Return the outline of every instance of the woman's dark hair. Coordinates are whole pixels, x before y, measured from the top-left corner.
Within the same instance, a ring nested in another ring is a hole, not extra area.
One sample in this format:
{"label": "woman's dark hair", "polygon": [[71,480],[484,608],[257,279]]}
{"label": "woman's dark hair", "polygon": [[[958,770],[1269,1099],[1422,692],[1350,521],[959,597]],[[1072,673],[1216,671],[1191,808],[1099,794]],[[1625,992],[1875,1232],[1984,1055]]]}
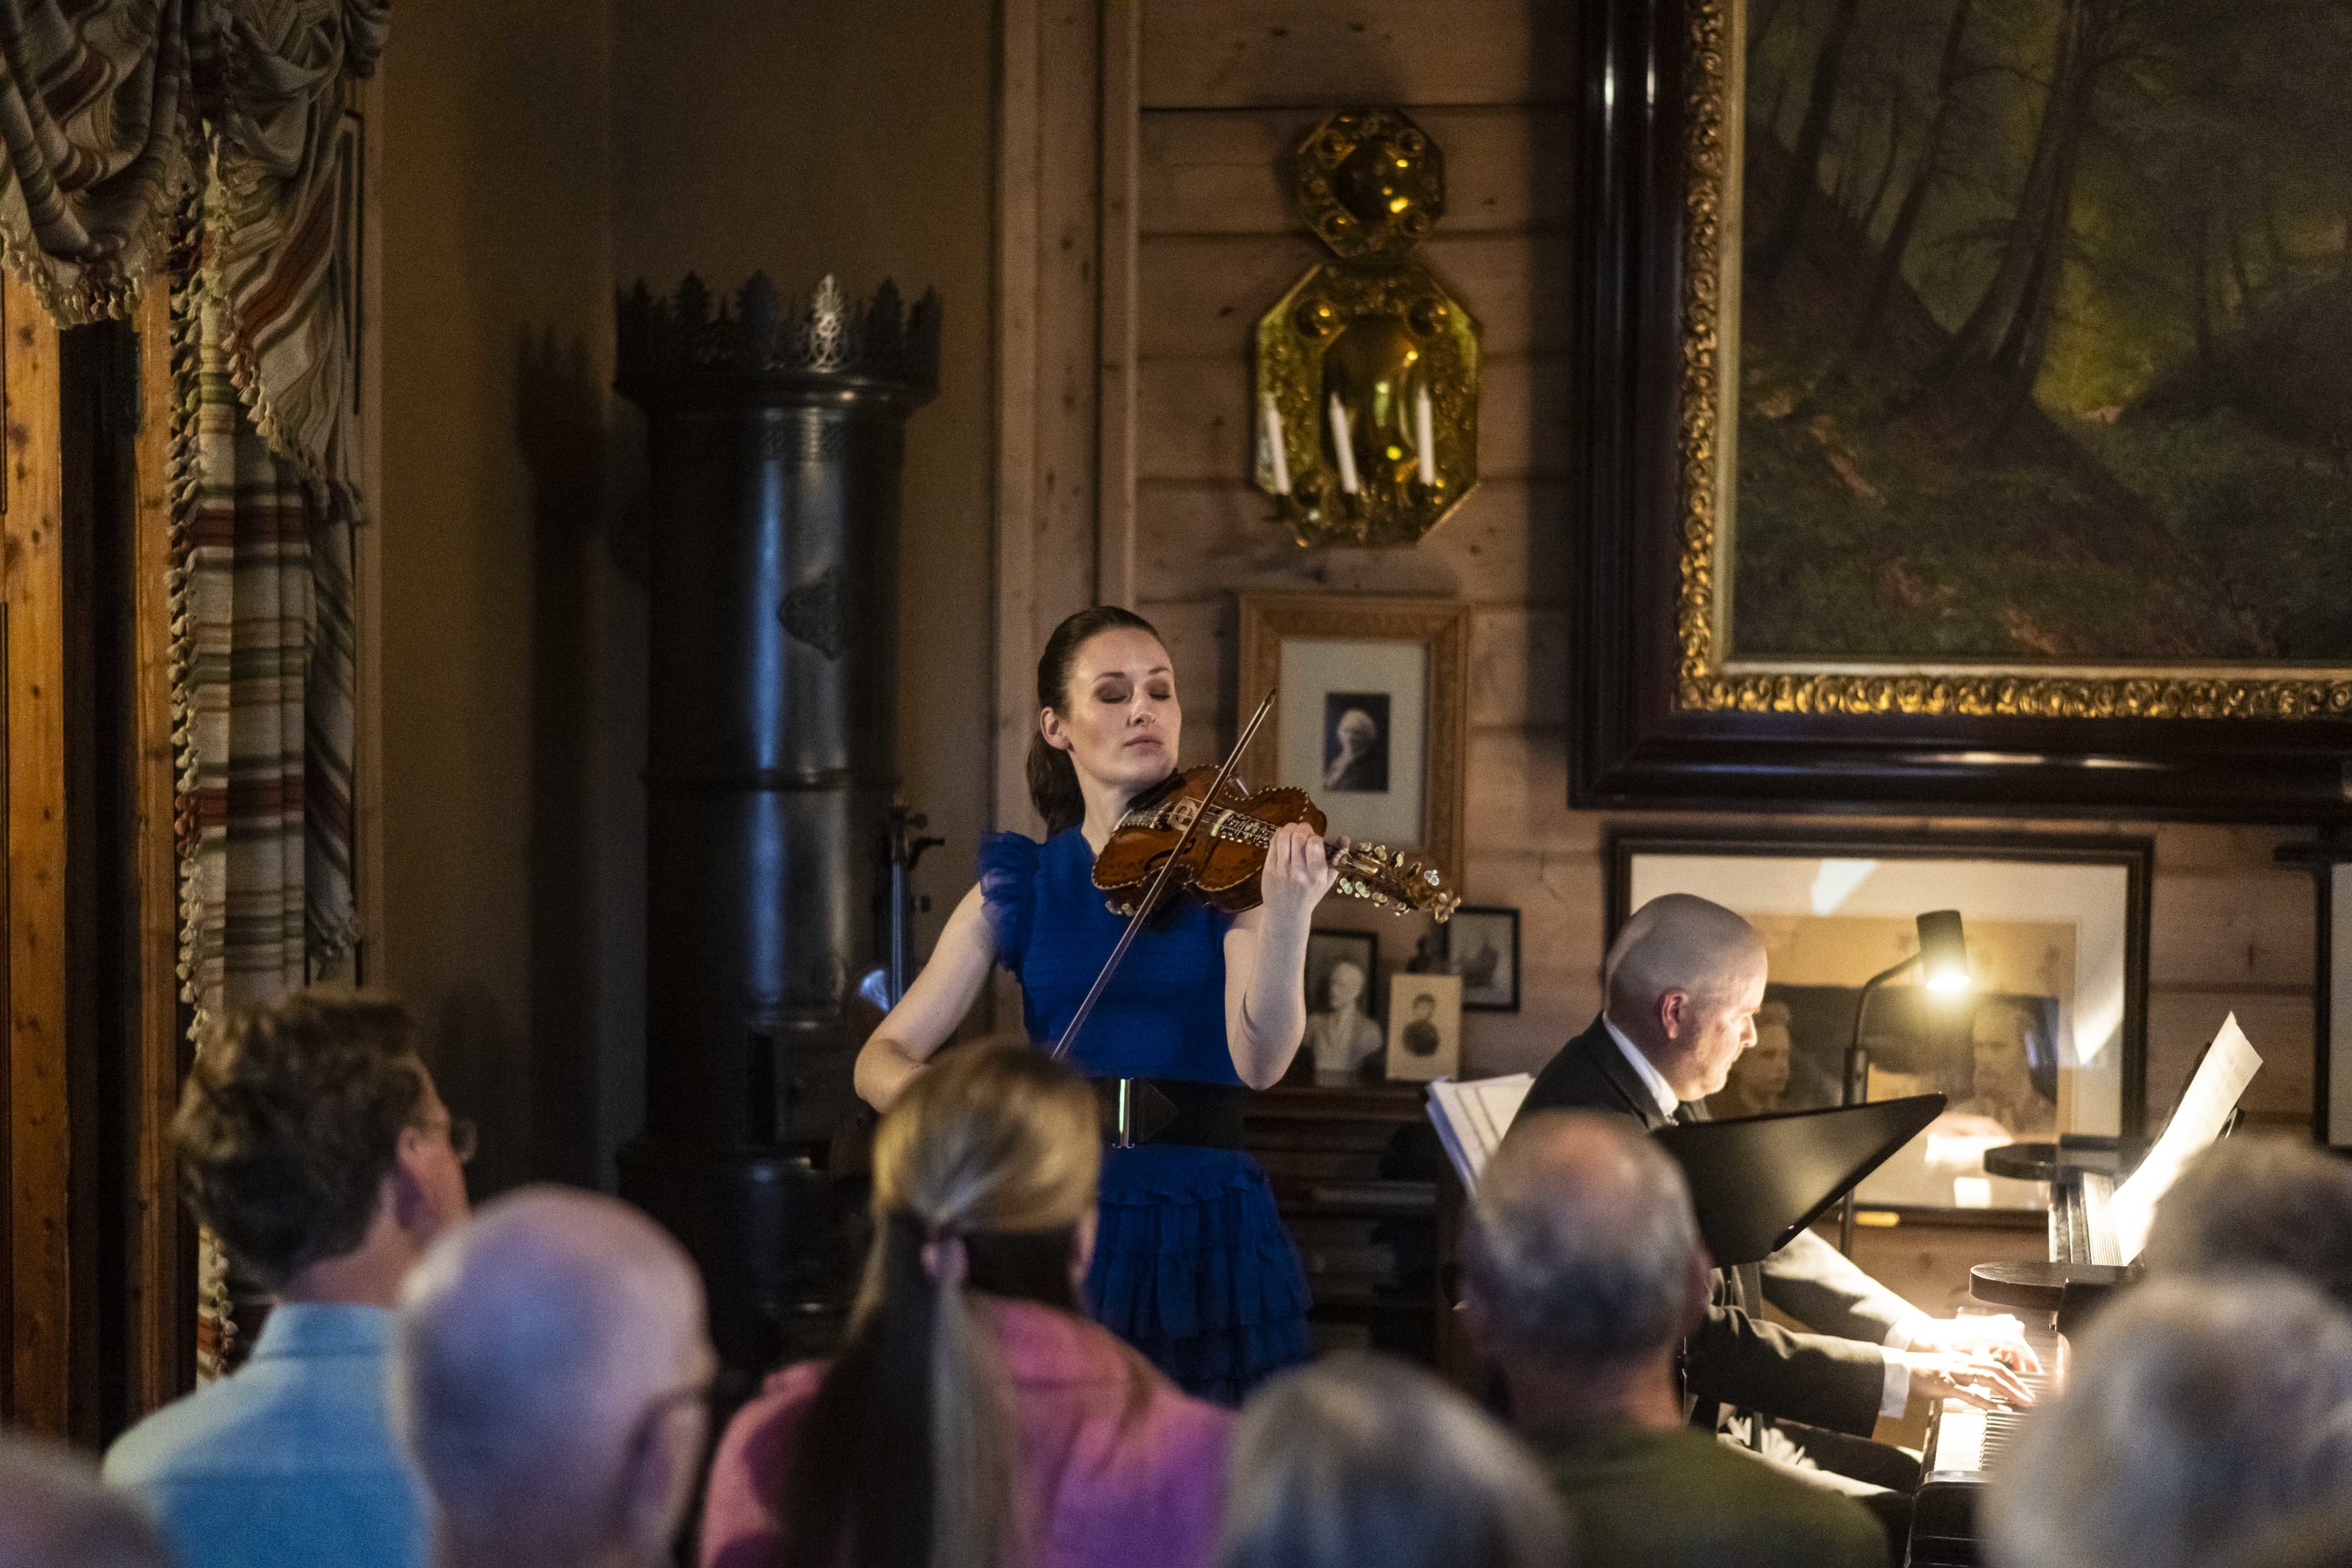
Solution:
{"label": "woman's dark hair", "polygon": [[[1139,630],[1159,639],[1157,628],[1136,613],[1118,605],[1097,605],[1067,616],[1049,637],[1037,666],[1038,706],[1064,711],[1069,698],[1068,687],[1076,656],[1082,646],[1099,633],[1118,629]],[[1048,744],[1041,733],[1033,732],[1026,765],[1028,785],[1034,805],[1044,820],[1049,836],[1082,824],[1086,806],[1070,754]]]}

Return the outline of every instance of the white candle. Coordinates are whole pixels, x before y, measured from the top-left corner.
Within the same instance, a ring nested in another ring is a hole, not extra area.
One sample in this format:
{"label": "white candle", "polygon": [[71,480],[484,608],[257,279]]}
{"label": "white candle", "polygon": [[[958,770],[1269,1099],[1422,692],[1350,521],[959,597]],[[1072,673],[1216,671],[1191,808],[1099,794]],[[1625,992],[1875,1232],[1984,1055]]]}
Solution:
{"label": "white candle", "polygon": [[1415,405],[1417,457],[1419,479],[1424,486],[1434,487],[1437,476],[1433,436],[1433,417],[1432,396],[1424,384],[1417,389]]}
{"label": "white candle", "polygon": [[1282,421],[1275,396],[1271,392],[1262,395],[1262,434],[1269,457],[1273,488],[1276,494],[1287,497],[1291,492],[1291,481],[1287,465]]}
{"label": "white candle", "polygon": [[1328,410],[1341,489],[1344,493],[1354,496],[1360,492],[1359,478],[1353,453],[1349,415],[1338,394],[1333,392],[1328,398]]}

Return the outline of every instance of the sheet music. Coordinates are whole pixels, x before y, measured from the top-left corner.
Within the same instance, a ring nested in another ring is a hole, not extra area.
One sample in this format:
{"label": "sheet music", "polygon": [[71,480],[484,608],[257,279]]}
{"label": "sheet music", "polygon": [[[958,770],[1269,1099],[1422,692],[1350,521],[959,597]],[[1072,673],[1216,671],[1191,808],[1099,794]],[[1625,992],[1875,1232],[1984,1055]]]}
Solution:
{"label": "sheet music", "polygon": [[2145,1244],[2156,1206],[2189,1162],[2217,1140],[2262,1062],[2231,1014],[2226,1018],[2160,1137],[2136,1171],[2116,1187],[2109,1207],[2119,1260],[2126,1264],[2137,1259]]}
{"label": "sheet music", "polygon": [[1463,1083],[1443,1079],[1430,1084],[1427,1112],[1465,1189],[1474,1191],[1486,1165],[1510,1126],[1534,1081],[1531,1074],[1521,1073]]}

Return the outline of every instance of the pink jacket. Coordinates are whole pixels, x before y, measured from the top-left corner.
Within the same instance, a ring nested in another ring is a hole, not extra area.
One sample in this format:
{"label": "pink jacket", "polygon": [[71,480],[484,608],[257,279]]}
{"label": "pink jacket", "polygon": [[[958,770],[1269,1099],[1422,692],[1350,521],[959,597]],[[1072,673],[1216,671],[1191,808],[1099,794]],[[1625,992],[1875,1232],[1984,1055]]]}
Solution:
{"label": "pink jacket", "polygon": [[[986,1307],[1012,1390],[1038,1551],[1034,1568],[1112,1568],[1128,1564],[1197,1568],[1210,1560],[1223,1504],[1231,1413],[1185,1395],[1147,1367],[1148,1394],[1130,1409],[1137,1361],[1109,1332],[1097,1325],[1035,1303],[990,1299]],[[826,1363],[803,1363],[780,1371],[731,1421],[719,1445],[709,1483],[699,1541],[702,1568],[774,1568],[784,1534],[778,1502],[803,1415],[819,1386]]]}

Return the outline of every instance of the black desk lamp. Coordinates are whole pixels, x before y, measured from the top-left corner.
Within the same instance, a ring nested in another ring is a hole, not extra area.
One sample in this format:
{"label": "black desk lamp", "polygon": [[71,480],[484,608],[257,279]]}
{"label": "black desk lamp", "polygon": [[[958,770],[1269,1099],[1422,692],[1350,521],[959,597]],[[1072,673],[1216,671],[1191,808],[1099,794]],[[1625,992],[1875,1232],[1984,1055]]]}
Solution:
{"label": "black desk lamp", "polygon": [[[1866,1099],[1867,1058],[1863,1043],[1864,1016],[1872,994],[1881,985],[1916,968],[1921,970],[1925,985],[1932,991],[1948,992],[1967,989],[1971,984],[1962,920],[1957,910],[1923,912],[1916,920],[1919,943],[1917,951],[1866,981],[1857,1000],[1852,1033],[1845,1058],[1843,1105],[1862,1104]],[[1843,1202],[1840,1226],[1840,1249],[1850,1257],[1853,1251],[1856,1209],[1856,1196],[1850,1190]]]}

